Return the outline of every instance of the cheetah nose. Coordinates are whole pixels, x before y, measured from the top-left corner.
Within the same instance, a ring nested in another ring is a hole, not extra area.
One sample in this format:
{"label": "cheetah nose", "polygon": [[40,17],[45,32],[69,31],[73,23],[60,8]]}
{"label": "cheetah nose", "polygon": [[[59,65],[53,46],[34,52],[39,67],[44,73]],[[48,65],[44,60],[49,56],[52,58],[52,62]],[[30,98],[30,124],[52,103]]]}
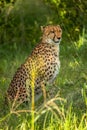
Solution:
{"label": "cheetah nose", "polygon": [[58,37],[58,40],[60,40],[60,37]]}
{"label": "cheetah nose", "polygon": [[55,43],[60,43],[61,37],[57,37],[55,40]]}

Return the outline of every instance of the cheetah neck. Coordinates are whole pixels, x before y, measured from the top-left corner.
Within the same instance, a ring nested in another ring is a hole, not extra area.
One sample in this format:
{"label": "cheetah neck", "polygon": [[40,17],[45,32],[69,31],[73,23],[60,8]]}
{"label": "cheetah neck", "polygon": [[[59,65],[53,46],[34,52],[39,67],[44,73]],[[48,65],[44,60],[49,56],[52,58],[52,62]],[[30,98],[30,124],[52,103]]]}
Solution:
{"label": "cheetah neck", "polygon": [[53,51],[51,52],[55,52],[55,55],[59,57],[59,44],[50,43],[50,44],[47,42],[42,42],[44,41],[40,42],[40,44],[44,44],[43,45],[46,49],[49,48]]}

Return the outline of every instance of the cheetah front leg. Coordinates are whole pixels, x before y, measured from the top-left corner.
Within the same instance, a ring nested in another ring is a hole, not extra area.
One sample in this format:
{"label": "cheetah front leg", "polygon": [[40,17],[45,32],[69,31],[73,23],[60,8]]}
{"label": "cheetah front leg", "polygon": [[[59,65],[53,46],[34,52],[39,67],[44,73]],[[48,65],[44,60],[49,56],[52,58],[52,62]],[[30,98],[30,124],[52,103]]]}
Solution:
{"label": "cheetah front leg", "polygon": [[41,85],[41,87],[44,99],[44,105],[46,102],[46,88],[44,87],[46,87],[45,83],[42,82]]}

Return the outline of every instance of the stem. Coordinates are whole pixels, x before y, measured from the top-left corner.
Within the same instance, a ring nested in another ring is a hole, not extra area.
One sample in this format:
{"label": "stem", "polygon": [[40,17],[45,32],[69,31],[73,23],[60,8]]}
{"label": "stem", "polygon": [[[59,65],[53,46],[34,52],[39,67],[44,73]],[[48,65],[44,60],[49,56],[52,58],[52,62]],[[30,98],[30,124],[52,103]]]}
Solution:
{"label": "stem", "polygon": [[34,84],[31,85],[33,85],[32,88],[32,125],[31,130],[34,130]]}
{"label": "stem", "polygon": [[35,81],[35,73],[36,75],[35,69],[33,64],[32,74],[31,75],[32,79],[31,83],[32,93],[32,109],[31,107],[32,111],[31,115],[32,117],[31,130],[34,130],[34,121],[35,117],[34,112],[35,108],[35,104],[34,95],[35,97],[34,93],[34,89],[35,85],[34,87]]}

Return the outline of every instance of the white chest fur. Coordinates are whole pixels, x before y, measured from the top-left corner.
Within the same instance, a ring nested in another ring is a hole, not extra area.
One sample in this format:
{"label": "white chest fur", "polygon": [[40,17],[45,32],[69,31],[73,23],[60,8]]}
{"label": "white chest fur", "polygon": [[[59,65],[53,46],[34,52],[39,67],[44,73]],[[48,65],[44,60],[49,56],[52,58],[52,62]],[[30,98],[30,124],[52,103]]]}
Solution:
{"label": "white chest fur", "polygon": [[55,46],[52,51],[53,59],[53,61],[51,61],[52,66],[53,70],[53,74],[50,80],[49,81],[51,84],[53,81],[57,76],[59,72],[60,66],[59,53],[59,45],[57,46]]}

